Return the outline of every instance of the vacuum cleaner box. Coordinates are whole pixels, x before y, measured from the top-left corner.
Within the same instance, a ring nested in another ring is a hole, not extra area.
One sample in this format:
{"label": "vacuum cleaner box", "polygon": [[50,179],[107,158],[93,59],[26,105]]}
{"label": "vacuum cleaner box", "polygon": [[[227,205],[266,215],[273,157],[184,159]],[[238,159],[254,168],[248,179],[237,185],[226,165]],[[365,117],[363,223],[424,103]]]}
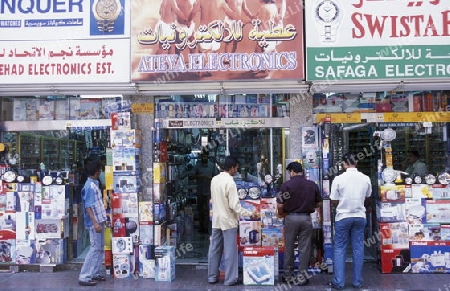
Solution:
{"label": "vacuum cleaner box", "polygon": [[265,246],[265,247],[260,246],[258,247],[245,247],[243,250],[243,281],[244,285],[274,285],[275,277],[275,254],[274,247]]}

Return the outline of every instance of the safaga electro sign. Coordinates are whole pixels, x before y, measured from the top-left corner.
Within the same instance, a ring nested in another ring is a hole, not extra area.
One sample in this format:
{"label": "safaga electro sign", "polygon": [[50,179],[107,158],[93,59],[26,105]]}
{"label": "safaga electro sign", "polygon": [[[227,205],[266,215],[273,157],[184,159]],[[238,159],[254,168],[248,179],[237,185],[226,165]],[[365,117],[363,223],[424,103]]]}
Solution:
{"label": "safaga electro sign", "polygon": [[406,0],[399,1],[385,0],[307,0],[305,8],[306,12],[307,58],[307,80],[359,80],[431,78],[450,78],[450,13],[448,0],[426,0],[422,1]]}
{"label": "safaga electro sign", "polygon": [[70,0],[66,1],[48,0],[0,0],[0,33],[2,36],[2,40],[17,40],[80,39],[86,39],[95,36],[121,35],[126,36],[127,32],[126,18],[128,20],[128,1],[122,0]]}

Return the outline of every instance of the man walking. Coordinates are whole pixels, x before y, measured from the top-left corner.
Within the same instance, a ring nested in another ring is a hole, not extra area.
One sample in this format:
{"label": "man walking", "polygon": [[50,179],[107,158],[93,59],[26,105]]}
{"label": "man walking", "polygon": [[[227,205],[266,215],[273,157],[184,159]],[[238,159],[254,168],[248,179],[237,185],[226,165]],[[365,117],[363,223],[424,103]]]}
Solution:
{"label": "man walking", "polygon": [[236,158],[227,155],[224,163],[222,172],[214,177],[211,182],[212,212],[213,210],[212,221],[212,233],[208,256],[208,283],[213,284],[218,283],[220,262],[223,252],[225,264],[225,276],[224,285],[231,286],[241,284],[238,280],[238,260],[237,237],[239,215],[250,216],[250,212],[241,207],[235,182],[232,177],[238,172],[238,162]]}
{"label": "man walking", "polygon": [[81,269],[79,276],[79,284],[85,286],[95,286],[98,281],[104,281],[107,279],[100,273],[102,266],[102,262],[104,255],[104,230],[107,219],[104,205],[98,179],[102,169],[102,164],[98,159],[94,160],[89,159],[85,166],[88,177],[82,190],[82,197],[84,212],[84,221],[85,227],[89,230],[90,244],[89,252],[86,256],[85,261]]}
{"label": "man walking", "polygon": [[327,285],[335,289],[342,290],[345,285],[345,268],[347,247],[350,239],[353,252],[352,256],[353,260],[353,287],[362,289],[363,283],[362,273],[364,256],[364,231],[366,223],[366,217],[365,200],[371,196],[372,188],[370,178],[357,170],[357,159],[355,154],[348,153],[343,156],[343,166],[347,171],[333,179],[330,196],[332,204],[336,209],[335,223],[334,252],[334,280]]}
{"label": "man walking", "polygon": [[[313,230],[311,218],[311,213],[315,212],[315,208],[319,207],[322,201],[322,198],[318,187],[315,183],[304,178],[302,165],[298,162],[291,162],[286,168],[290,174],[290,179],[282,184],[280,189],[280,193],[277,198],[277,208],[279,215],[286,215],[284,220],[285,230],[285,256],[283,281],[288,282],[300,286],[306,286],[309,282],[307,271],[310,263],[311,245]],[[300,260],[298,276],[294,277],[294,249],[298,237],[298,249]]]}

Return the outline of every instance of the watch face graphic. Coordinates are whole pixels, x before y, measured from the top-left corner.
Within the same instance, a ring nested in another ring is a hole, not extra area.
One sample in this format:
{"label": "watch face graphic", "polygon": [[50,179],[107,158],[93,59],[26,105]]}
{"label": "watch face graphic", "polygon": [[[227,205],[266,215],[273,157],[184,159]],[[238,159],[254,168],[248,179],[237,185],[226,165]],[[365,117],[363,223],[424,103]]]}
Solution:
{"label": "watch face graphic", "polygon": [[321,22],[329,23],[334,21],[338,18],[339,14],[339,10],[338,6],[332,1],[326,0],[319,3],[316,9],[316,15]]}
{"label": "watch face graphic", "polygon": [[121,9],[120,4],[120,2],[116,0],[98,0],[94,5],[93,10],[97,20],[116,20],[119,15]]}

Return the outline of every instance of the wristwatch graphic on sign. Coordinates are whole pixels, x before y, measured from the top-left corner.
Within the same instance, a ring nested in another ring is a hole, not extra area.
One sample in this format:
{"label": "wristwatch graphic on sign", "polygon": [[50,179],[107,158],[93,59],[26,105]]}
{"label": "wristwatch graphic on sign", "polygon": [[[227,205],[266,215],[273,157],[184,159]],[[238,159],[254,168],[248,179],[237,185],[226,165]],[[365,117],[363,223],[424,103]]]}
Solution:
{"label": "wristwatch graphic on sign", "polygon": [[335,2],[328,0],[324,0],[319,3],[316,8],[316,17],[323,26],[323,32],[320,33],[323,41],[328,42],[334,42],[336,39],[337,28],[339,23],[340,17],[340,12],[339,8]]}
{"label": "wristwatch graphic on sign", "polygon": [[121,4],[119,0],[95,0],[92,8],[93,14],[98,23],[98,27],[99,31],[106,32],[112,32],[114,29],[114,23],[117,19],[122,9]]}

